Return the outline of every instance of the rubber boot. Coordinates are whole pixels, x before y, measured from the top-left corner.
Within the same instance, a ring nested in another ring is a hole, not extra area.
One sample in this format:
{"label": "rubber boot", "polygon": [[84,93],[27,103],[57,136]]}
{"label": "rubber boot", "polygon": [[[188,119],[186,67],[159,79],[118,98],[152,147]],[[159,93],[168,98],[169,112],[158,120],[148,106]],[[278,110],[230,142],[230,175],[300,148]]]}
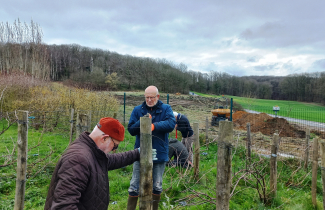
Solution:
{"label": "rubber boot", "polygon": [[127,210],[135,210],[137,205],[138,197],[139,196],[131,196],[129,195],[128,199]]}
{"label": "rubber boot", "polygon": [[153,208],[152,209],[154,210],[158,210],[160,199],[161,196],[156,194],[152,194],[153,202]]}

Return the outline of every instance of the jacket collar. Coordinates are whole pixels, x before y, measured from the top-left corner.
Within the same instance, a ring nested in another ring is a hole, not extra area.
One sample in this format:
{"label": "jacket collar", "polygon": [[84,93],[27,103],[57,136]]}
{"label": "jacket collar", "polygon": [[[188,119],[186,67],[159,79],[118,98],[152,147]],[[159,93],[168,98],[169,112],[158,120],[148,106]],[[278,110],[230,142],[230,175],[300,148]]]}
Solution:
{"label": "jacket collar", "polygon": [[169,143],[175,143],[179,140],[175,138],[174,138],[170,138],[169,141]]}
{"label": "jacket collar", "polygon": [[100,159],[107,159],[107,157],[105,153],[101,150],[100,150],[96,144],[93,140],[93,139],[89,137],[90,132],[83,132],[79,137],[80,141],[86,144],[92,151],[95,156]]}
{"label": "jacket collar", "polygon": [[162,101],[158,100],[156,104],[157,105],[155,105],[152,107],[148,107],[145,101],[143,102],[142,107],[142,108],[146,108],[147,110],[152,109],[152,110],[159,109],[160,109],[163,103]]}

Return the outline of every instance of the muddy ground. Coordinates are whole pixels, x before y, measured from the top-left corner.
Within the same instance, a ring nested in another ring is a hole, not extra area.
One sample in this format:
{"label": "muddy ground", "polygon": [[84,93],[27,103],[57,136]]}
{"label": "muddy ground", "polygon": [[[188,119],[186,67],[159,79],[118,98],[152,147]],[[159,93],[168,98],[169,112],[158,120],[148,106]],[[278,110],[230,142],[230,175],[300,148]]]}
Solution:
{"label": "muddy ground", "polygon": [[[302,158],[306,147],[305,141],[306,135],[306,129],[310,129],[312,137],[318,136],[324,139],[325,137],[325,133],[320,131],[316,128],[308,127],[304,125],[299,125],[294,123],[290,123],[286,120],[282,118],[274,118],[264,113],[257,114],[244,112],[241,107],[234,102],[234,112],[233,116],[234,130],[234,144],[246,145],[247,127],[247,123],[250,123],[253,149],[263,154],[269,154],[270,142],[274,133],[278,133],[280,137],[279,153],[281,153],[285,156],[299,157]],[[206,129],[206,120],[207,118],[211,119],[211,111],[215,108],[216,104],[221,105],[228,105],[231,103],[226,104],[222,101],[212,98],[183,95],[175,95],[171,94],[168,99],[170,104],[174,111],[177,111],[187,115],[191,122],[199,122],[200,133],[205,133]],[[130,95],[126,95],[126,105],[131,106],[135,106],[144,102],[144,96]],[[211,127],[209,122],[208,134],[210,139],[216,139],[218,136],[218,127]],[[120,104],[124,104],[124,96],[116,96],[120,102]],[[167,103],[167,95],[163,95],[159,98],[165,103]]]}

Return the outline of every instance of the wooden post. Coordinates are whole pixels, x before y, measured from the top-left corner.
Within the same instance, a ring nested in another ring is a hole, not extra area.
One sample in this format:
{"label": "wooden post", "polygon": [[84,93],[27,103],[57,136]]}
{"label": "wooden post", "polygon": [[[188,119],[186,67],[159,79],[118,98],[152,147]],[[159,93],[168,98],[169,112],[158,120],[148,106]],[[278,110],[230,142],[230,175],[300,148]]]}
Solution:
{"label": "wooden post", "polygon": [[140,151],[140,185],[139,189],[140,195],[139,202],[140,210],[151,210],[152,208],[152,191],[153,187],[152,172],[153,165],[152,154],[152,137],[151,124],[152,122],[150,118],[146,116],[142,117],[140,117],[140,146],[141,144]]}
{"label": "wooden post", "polygon": [[28,112],[26,111],[19,111],[17,112],[18,118],[18,139],[17,143],[18,145],[17,166],[17,173],[16,186],[15,197],[14,210],[19,210],[24,209],[24,205],[25,187],[26,180],[27,160],[28,138]]}
{"label": "wooden post", "polygon": [[72,142],[73,135],[73,131],[74,121],[73,123],[74,115],[74,110],[72,107],[71,109],[70,124],[70,140],[69,144],[73,143]]}
{"label": "wooden post", "polygon": [[225,210],[229,209],[230,192],[231,182],[231,149],[232,147],[231,142],[233,139],[233,122],[229,121],[219,121],[219,130],[218,149],[217,154],[218,158],[217,163],[217,172],[216,195],[216,210]]}
{"label": "wooden post", "polygon": [[[87,128],[88,129],[84,130],[90,132],[91,126],[92,115],[92,111],[90,110],[88,111],[87,122]],[[97,125],[97,122],[96,123]]]}
{"label": "wooden post", "polygon": [[199,133],[199,125],[196,121],[196,123],[193,123],[194,135],[194,164],[194,178],[197,179],[199,178],[199,168],[200,154],[200,150]]}
{"label": "wooden post", "polygon": [[78,111],[77,114],[76,131],[76,138],[78,138],[81,133],[85,131],[88,131],[89,127],[88,125],[89,121],[88,120],[88,116],[85,114],[80,114],[80,111]]}
{"label": "wooden post", "polygon": [[[250,165],[251,157],[251,132],[250,123],[247,123],[246,128],[247,126],[247,140],[246,144],[247,150],[246,158]],[[246,169],[248,168],[247,165],[247,161],[246,164]]]}
{"label": "wooden post", "polygon": [[323,209],[325,209],[325,143],[323,140],[321,143],[320,141],[321,157],[321,177],[322,181],[323,197]]}
{"label": "wooden post", "polygon": [[279,135],[276,133],[274,133],[273,138],[271,141],[271,149],[270,166],[270,185],[271,197],[274,198],[276,197],[277,189],[277,155],[279,140]]}
{"label": "wooden post", "polygon": [[208,117],[206,117],[206,135],[205,142],[207,146],[208,149],[208,143],[207,145],[208,141],[208,132],[209,126]]}
{"label": "wooden post", "polygon": [[307,128],[306,131],[305,147],[305,151],[304,162],[304,168],[306,169],[308,168],[309,156],[309,147],[310,133],[310,129]]}
{"label": "wooden post", "polygon": [[318,138],[314,138],[313,147],[313,154],[312,171],[312,187],[311,192],[312,198],[312,202],[314,206],[317,206],[316,194],[317,186],[317,178],[318,160]]}

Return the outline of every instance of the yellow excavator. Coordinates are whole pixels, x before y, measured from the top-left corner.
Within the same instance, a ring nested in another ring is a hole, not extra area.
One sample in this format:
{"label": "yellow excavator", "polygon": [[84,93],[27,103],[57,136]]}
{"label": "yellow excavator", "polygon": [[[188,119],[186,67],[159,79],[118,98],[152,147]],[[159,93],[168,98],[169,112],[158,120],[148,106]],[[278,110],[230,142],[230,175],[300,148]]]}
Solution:
{"label": "yellow excavator", "polygon": [[230,115],[231,111],[230,108],[228,108],[229,103],[228,98],[222,97],[216,100],[222,104],[226,104],[225,107],[225,109],[223,105],[218,106],[218,102],[216,105],[212,111],[211,111],[213,115],[211,121],[211,126],[219,126],[219,122],[221,121],[230,120]]}

